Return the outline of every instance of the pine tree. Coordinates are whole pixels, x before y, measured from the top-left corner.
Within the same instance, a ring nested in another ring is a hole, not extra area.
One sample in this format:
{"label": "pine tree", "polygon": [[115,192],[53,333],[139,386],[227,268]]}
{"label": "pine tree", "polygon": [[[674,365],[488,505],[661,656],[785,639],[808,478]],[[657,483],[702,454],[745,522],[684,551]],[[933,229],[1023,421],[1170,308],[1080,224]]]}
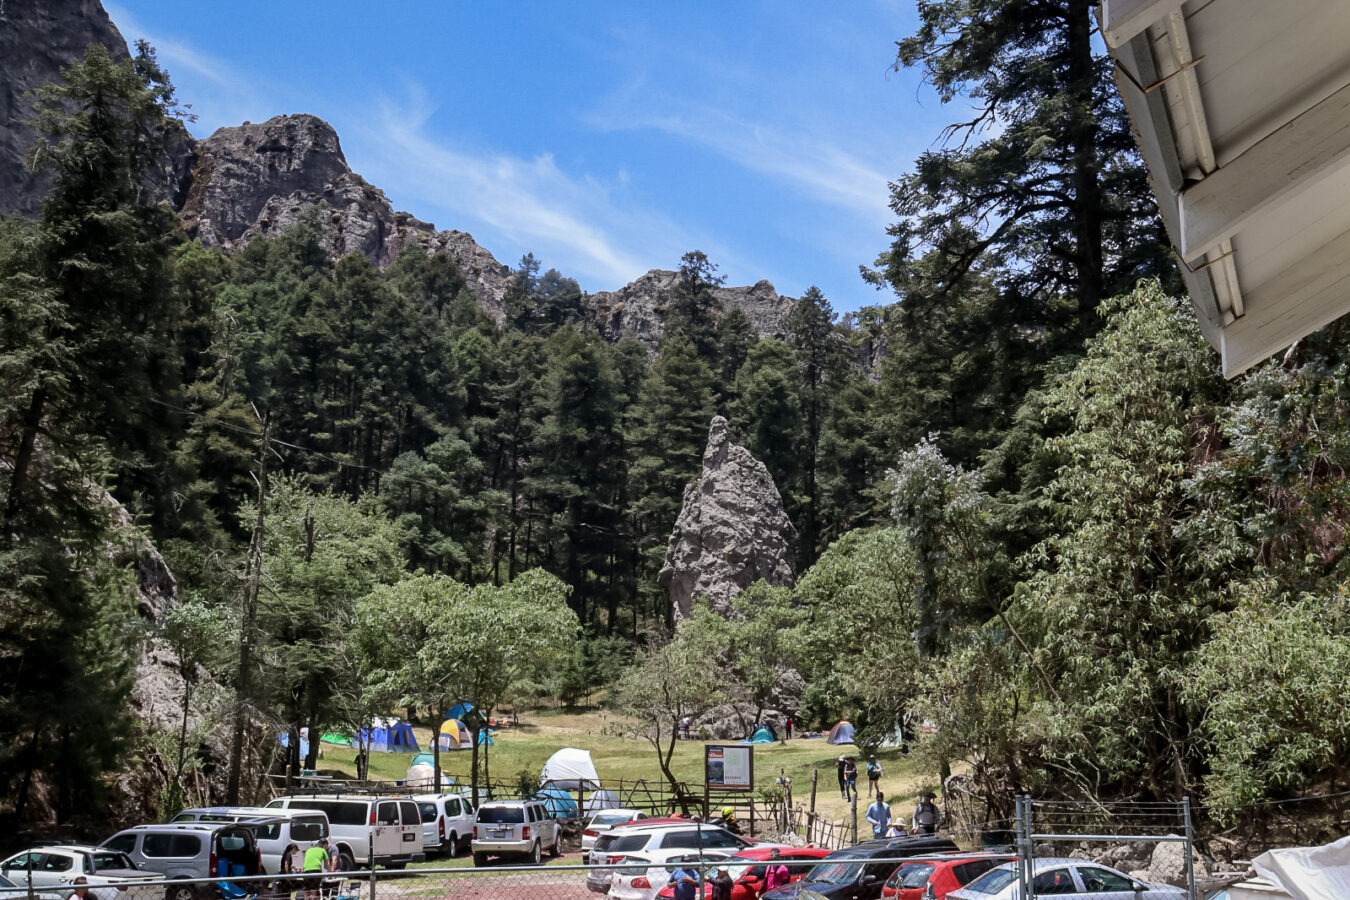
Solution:
{"label": "pine tree", "polygon": [[666,313],[664,340],[679,339],[690,343],[703,363],[715,372],[719,369],[718,348],[718,321],[722,311],[722,304],[713,290],[725,282],[725,278],[716,274],[717,268],[702,251],[690,251],[683,256],[672,290]]}

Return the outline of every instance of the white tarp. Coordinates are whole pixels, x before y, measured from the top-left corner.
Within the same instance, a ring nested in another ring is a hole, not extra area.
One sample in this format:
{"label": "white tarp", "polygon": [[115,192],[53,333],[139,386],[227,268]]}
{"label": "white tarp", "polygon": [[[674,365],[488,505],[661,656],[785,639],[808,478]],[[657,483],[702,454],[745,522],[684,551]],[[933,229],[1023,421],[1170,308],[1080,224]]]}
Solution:
{"label": "white tarp", "polygon": [[545,764],[541,773],[541,781],[546,785],[550,785],[571,791],[599,789],[599,779],[589,751],[575,748],[564,748],[554,753]]}
{"label": "white tarp", "polygon": [[1271,850],[1253,859],[1253,866],[1261,877],[1281,887],[1295,900],[1343,900],[1350,897],[1350,836],[1320,847],[1306,848],[1284,848]]}

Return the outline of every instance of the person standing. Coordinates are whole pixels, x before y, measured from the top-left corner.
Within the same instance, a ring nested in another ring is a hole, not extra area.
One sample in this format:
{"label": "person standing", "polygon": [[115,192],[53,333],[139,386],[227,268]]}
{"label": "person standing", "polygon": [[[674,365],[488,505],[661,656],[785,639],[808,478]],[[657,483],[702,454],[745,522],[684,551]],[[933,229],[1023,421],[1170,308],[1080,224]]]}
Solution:
{"label": "person standing", "polygon": [[879,780],[883,773],[882,767],[874,754],[869,756],[866,768],[869,787],[868,796],[871,797],[875,791],[880,796]]}
{"label": "person standing", "polygon": [[847,760],[846,756],[840,755],[836,761],[837,779],[842,799],[848,799],[847,788],[847,783],[845,775],[845,765]]}
{"label": "person standing", "polygon": [[889,805],[885,803],[882,792],[878,788],[874,803],[869,806],[866,812],[866,821],[871,824],[874,838],[882,838],[886,836],[892,817]]}
{"label": "person standing", "polygon": [[718,867],[716,875],[711,881],[711,895],[710,900],[731,900],[734,882],[729,873],[729,869],[726,865]]}
{"label": "person standing", "polygon": [[330,857],[327,838],[321,838],[306,850],[303,858],[302,871],[305,877],[305,895],[308,900],[318,900],[319,890],[321,885],[323,873],[327,870]]}
{"label": "person standing", "polygon": [[279,875],[284,876],[275,881],[275,893],[280,897],[289,897],[296,888],[295,880],[292,876],[299,874],[299,865],[301,854],[297,843],[292,842],[285,847],[279,864]]}
{"label": "person standing", "polygon": [[857,790],[856,783],[858,774],[856,760],[852,757],[846,757],[843,771],[845,783],[845,790],[844,795],[846,800],[850,796],[857,798]]}
{"label": "person standing", "polygon": [[765,877],[765,893],[790,882],[790,874],[786,865],[781,860],[780,849],[774,848],[770,853],[770,857],[766,866]]}
{"label": "person standing", "polygon": [[933,802],[936,798],[936,794],[926,790],[921,795],[912,819],[912,828],[916,833],[930,835],[935,834],[943,822],[943,815],[937,805]]}
{"label": "person standing", "polygon": [[689,864],[683,864],[673,872],[667,884],[673,888],[674,900],[695,900],[701,896],[701,875],[697,867]]}
{"label": "person standing", "polygon": [[785,730],[786,740],[792,740],[792,731],[794,723],[794,718],[792,715],[788,715],[785,721]]}

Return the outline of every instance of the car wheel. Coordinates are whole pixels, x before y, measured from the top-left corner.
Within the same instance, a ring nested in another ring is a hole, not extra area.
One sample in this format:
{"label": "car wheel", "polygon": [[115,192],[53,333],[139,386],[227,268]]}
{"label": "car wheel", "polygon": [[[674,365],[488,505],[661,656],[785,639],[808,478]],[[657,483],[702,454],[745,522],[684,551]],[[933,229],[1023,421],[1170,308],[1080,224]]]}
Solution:
{"label": "car wheel", "polygon": [[541,846],[539,842],[535,842],[529,854],[530,865],[540,865],[542,861],[542,857]]}
{"label": "car wheel", "polygon": [[195,886],[186,884],[184,885],[171,885],[166,889],[165,896],[165,900],[200,900],[199,893]]}
{"label": "car wheel", "polygon": [[445,854],[452,858],[456,856],[459,850],[459,839],[456,833],[452,831],[449,836],[447,844],[443,845],[442,850]]}
{"label": "car wheel", "polygon": [[549,855],[552,857],[556,857],[561,853],[560,845],[561,837],[560,832],[556,832],[554,840],[549,850]]}
{"label": "car wheel", "polygon": [[473,863],[475,867],[483,867],[487,866],[487,854],[478,852],[474,852],[472,855]]}
{"label": "car wheel", "polygon": [[338,854],[339,858],[339,867],[341,872],[350,872],[355,871],[357,867],[353,856],[349,851],[340,849]]}

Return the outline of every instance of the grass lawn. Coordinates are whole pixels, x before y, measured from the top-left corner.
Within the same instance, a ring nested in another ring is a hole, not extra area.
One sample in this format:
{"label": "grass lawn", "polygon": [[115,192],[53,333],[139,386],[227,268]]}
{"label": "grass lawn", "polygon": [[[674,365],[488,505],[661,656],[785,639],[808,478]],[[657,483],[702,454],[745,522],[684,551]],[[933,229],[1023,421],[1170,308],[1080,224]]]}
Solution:
{"label": "grass lawn", "polygon": [[[654,750],[646,740],[622,736],[627,724],[623,717],[602,709],[578,710],[542,709],[520,713],[520,724],[494,732],[495,744],[488,749],[491,777],[511,783],[522,768],[537,775],[551,754],[565,746],[590,750],[601,781],[663,781]],[[830,745],[820,738],[754,745],[756,787],[770,787],[781,772],[791,778],[795,803],[805,803],[809,798],[812,769],[819,770],[817,811],[838,821],[848,818],[848,804],[839,796],[834,761],[841,754],[858,755],[854,745]],[[894,748],[877,754],[885,772],[880,784],[897,816],[908,817],[919,790],[938,788],[936,774],[921,771]],[[702,784],[703,742],[678,740],[672,764],[676,776],[691,784]],[[374,780],[403,780],[411,759],[410,754],[371,754],[370,777]],[[355,777],[354,750],[325,744],[319,768]],[[469,752],[442,752],[442,769],[446,774],[468,776]],[[860,819],[867,802],[864,760],[859,759]],[[414,728],[420,747],[430,748],[430,728]]]}

